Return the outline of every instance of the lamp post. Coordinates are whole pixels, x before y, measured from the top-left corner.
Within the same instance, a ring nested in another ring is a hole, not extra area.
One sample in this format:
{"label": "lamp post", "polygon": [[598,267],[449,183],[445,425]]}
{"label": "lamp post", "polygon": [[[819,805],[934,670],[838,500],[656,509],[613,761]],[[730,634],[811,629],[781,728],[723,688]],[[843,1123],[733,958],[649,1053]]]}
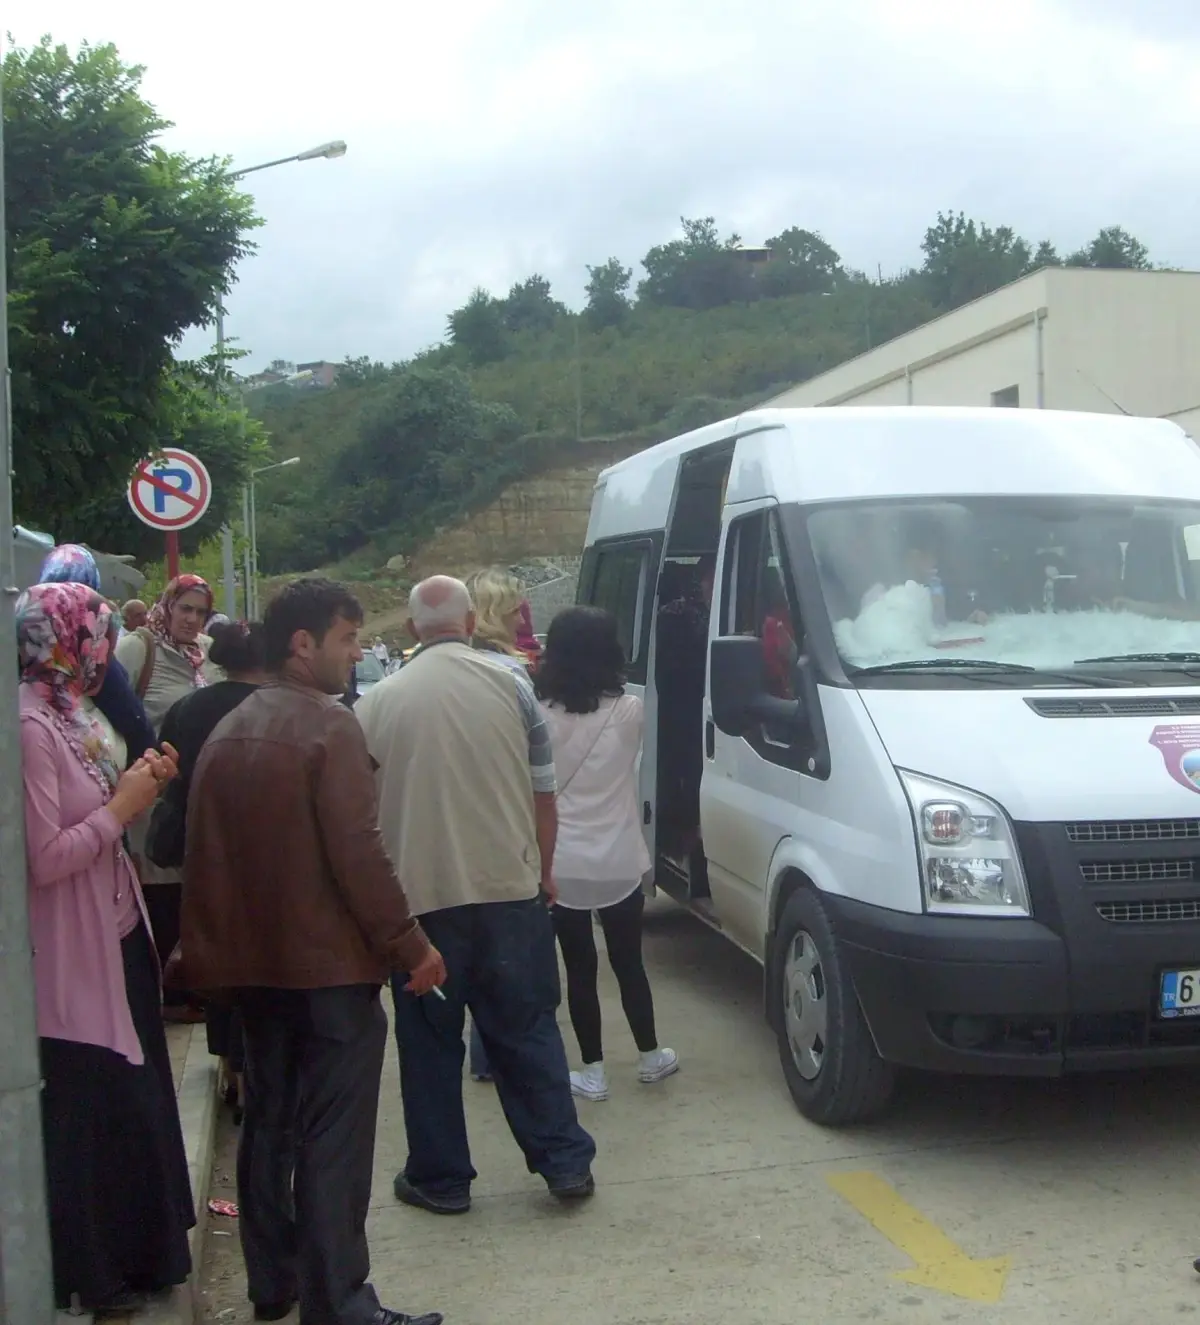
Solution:
{"label": "lamp post", "polygon": [[[289,163],[319,159],[336,159],[346,154],[347,146],[343,140],[334,140],[295,154],[231,172],[227,178],[237,180],[249,174]],[[232,526],[227,523],[222,529],[222,539],[225,612],[230,617],[236,616],[236,578],[233,531]],[[216,349],[218,380],[223,383],[225,339],[223,306],[219,301],[216,313]],[[248,577],[246,587],[247,616],[250,615],[251,590]],[[245,526],[247,515],[247,498],[245,488],[243,494],[243,521]]]}
{"label": "lamp post", "polygon": [[243,505],[248,524],[249,543],[247,577],[248,593],[247,619],[257,619],[259,606],[258,591],[257,530],[256,517],[255,478],[265,473],[300,463],[300,457],[295,456],[251,471],[245,491]]}

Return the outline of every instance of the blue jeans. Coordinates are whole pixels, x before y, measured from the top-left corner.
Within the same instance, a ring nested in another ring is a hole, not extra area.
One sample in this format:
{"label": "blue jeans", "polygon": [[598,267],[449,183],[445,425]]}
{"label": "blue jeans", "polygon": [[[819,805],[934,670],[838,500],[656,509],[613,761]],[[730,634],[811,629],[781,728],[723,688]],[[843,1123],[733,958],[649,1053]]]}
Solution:
{"label": "blue jeans", "polygon": [[538,897],[527,901],[459,906],[422,915],[421,925],[446,962],[445,1001],[404,991],[405,975],[392,981],[404,1113],[409,1151],[404,1173],[409,1182],[434,1196],[467,1196],[476,1174],[471,1162],[462,1097],[465,1011],[468,1007],[487,1055],[505,1117],[530,1169],[552,1184],[578,1179],[588,1172],[596,1151],[593,1139],[579,1124],[570,1087],[567,1058],[555,1015],[561,996],[553,928],[545,905]]}

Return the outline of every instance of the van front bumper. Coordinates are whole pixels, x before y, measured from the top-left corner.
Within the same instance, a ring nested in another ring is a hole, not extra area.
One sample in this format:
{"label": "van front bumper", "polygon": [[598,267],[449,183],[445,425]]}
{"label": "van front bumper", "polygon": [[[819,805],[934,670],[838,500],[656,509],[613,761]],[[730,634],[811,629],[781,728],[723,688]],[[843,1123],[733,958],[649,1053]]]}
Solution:
{"label": "van front bumper", "polygon": [[935,916],[901,913],[826,894],[822,898],[832,917],[862,1010],[882,1058],[899,1065],[945,1072],[1009,1075],[1054,1076],[1076,1071],[1134,1068],[1159,1064],[1200,1062],[1200,1018],[1162,1020],[1155,1014],[1159,972],[1172,965],[1200,964],[1200,954],[1181,942],[1177,926],[1150,927],[1130,945],[1113,943],[1104,961],[1087,960],[1059,935],[1037,920]]}

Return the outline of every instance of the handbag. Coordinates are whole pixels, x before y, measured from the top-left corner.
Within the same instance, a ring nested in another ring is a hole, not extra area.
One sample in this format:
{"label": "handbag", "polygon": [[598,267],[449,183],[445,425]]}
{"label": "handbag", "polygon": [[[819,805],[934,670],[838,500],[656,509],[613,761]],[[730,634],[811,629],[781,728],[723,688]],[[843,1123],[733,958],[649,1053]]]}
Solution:
{"label": "handbag", "polygon": [[186,816],[186,795],[177,779],[170,784],[153,808],[145,839],[145,854],[153,864],[162,869],[173,869],[183,866],[185,851]]}

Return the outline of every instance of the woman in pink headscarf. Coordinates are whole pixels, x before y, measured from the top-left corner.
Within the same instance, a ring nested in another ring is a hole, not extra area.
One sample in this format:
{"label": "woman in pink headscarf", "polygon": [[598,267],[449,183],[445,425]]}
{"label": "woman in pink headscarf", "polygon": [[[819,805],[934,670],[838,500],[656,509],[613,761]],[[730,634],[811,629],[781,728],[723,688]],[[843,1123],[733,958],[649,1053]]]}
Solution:
{"label": "woman in pink headscarf", "polygon": [[173,753],[147,752],[128,769],[86,707],[103,682],[118,627],[112,610],[94,589],[79,583],[37,584],[20,597],[16,610],[29,905],[43,1089],[42,1110],[55,1291],[58,1306],[108,1313],[137,1306],[142,1295],[183,1283],[191,1270],[186,1232],[194,1222],[188,1174],[164,1032],[159,1015],[161,977],[135,872],[122,844],[124,828],[147,809],[176,770]]}

